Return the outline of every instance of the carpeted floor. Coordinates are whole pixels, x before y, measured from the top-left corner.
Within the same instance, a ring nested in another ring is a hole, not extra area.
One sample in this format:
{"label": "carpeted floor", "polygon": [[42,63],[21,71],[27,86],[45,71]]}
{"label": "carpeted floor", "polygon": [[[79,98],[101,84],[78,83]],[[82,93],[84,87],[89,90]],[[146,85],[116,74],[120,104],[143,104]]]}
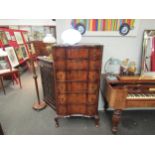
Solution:
{"label": "carpeted floor", "polygon": [[[9,135],[68,135],[108,135],[112,134],[111,131],[111,120],[112,110],[106,113],[102,111],[99,112],[100,118],[100,127],[96,129],[93,119],[84,118],[78,117],[74,117],[70,118],[60,119],[60,127],[58,128],[55,127],[54,116],[55,118],[55,111],[49,107],[41,111],[34,111],[32,108],[34,102],[37,101],[33,77],[31,72],[28,71],[24,73],[21,76],[23,88],[21,90],[18,85],[13,85],[11,84],[6,86],[6,95],[4,95],[2,90],[0,90],[0,122],[4,131],[4,134]],[[155,110],[129,110],[123,112],[121,124],[120,123],[118,134],[122,135],[151,134],[155,134]],[[42,98],[42,90],[41,86],[40,75],[38,80],[41,98]],[[38,71],[38,75],[40,74]]]}

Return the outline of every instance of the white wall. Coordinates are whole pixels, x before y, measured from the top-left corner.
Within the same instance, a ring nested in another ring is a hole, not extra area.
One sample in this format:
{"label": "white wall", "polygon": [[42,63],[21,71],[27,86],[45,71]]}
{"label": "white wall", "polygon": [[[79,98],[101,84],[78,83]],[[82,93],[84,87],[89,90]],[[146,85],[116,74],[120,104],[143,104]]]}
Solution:
{"label": "white wall", "polygon": [[[117,58],[121,60],[126,59],[124,58],[129,58],[130,60],[134,60],[137,64],[137,72],[139,72],[141,60],[141,53],[142,53],[141,49],[142,45],[142,41],[143,33],[144,29],[155,29],[155,19],[149,20],[145,19],[147,20],[139,20],[139,29],[136,37],[126,37],[128,36],[122,37],[124,36],[116,37],[109,37],[105,36],[99,37],[94,36],[92,37],[82,37],[81,43],[90,43],[103,44],[104,46],[103,62],[102,67],[102,74],[104,70],[103,67],[106,61],[111,57]],[[70,24],[70,22],[71,20],[68,20],[60,19],[56,21],[57,25],[57,41],[58,43],[62,43],[60,37],[62,32],[67,29],[71,27]]]}
{"label": "white wall", "polygon": [[40,26],[44,26],[42,25],[47,26],[52,26],[50,25],[55,26],[55,23],[57,22],[53,21],[51,20],[53,19],[0,19],[0,25],[25,25],[23,26],[27,25]]}
{"label": "white wall", "polygon": [[[141,60],[142,48],[142,43],[143,33],[144,29],[155,29],[155,19],[141,19],[139,23],[139,29],[136,37],[109,37],[105,36],[99,37],[82,37],[81,43],[90,43],[103,44],[104,46],[104,51],[102,65],[102,74],[104,70],[104,65],[106,61],[107,60],[111,57],[117,58],[121,60],[127,58],[131,59],[129,60],[134,60],[137,64],[137,70],[139,73]],[[62,32],[67,29],[71,27],[70,24],[70,19],[67,20],[61,19],[57,20],[56,19],[57,29],[57,42],[60,43],[61,43],[61,39],[60,37]],[[101,101],[101,96],[100,94],[99,101],[99,109],[101,110],[103,106],[102,99]]]}

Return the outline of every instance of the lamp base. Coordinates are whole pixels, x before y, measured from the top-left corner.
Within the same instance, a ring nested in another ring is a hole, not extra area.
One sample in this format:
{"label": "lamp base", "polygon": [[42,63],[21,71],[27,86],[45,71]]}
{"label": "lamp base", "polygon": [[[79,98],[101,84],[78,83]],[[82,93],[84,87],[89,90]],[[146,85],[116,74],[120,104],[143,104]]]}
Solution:
{"label": "lamp base", "polygon": [[41,103],[36,102],[35,104],[34,102],[33,109],[36,110],[44,110],[42,109],[46,108],[47,104],[45,102],[41,101],[39,102]]}

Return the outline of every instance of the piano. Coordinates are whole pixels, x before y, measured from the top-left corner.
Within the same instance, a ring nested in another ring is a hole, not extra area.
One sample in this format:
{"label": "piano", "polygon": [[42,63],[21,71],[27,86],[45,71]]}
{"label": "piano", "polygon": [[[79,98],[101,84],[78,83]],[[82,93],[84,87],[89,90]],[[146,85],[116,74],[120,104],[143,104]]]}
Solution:
{"label": "piano", "polygon": [[122,109],[123,110],[127,108],[136,108],[155,107],[155,77],[139,76],[118,76],[117,79],[115,79],[111,80],[111,79],[104,75],[101,79],[102,79],[101,88],[101,92],[105,102],[104,108],[106,111],[108,107],[113,109],[112,122],[112,132],[115,133],[118,131],[118,126],[120,122]]}

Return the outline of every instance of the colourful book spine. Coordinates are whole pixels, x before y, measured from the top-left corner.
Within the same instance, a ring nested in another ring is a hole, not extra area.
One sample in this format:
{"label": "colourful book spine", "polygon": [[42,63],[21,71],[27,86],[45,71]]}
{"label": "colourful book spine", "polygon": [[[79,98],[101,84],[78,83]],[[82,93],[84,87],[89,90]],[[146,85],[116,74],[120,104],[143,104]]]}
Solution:
{"label": "colourful book spine", "polygon": [[101,19],[98,19],[97,22],[97,30],[100,31],[101,31]]}
{"label": "colourful book spine", "polygon": [[82,19],[80,19],[79,23],[83,23],[84,20]]}
{"label": "colourful book spine", "polygon": [[117,19],[115,19],[115,26],[114,30],[117,31]]}
{"label": "colourful book spine", "polygon": [[131,19],[128,19],[127,22],[130,27],[131,27]]}
{"label": "colourful book spine", "polygon": [[123,19],[120,19],[120,27],[122,25],[123,21]]}
{"label": "colourful book spine", "polygon": [[82,23],[86,28],[86,19],[83,19]]}
{"label": "colourful book spine", "polygon": [[86,29],[88,32],[89,28],[89,19],[86,19]]}
{"label": "colourful book spine", "polygon": [[108,19],[108,31],[110,31],[111,25],[111,21],[112,20]]}
{"label": "colourful book spine", "polygon": [[115,20],[114,24],[115,22],[114,27],[114,31],[118,30],[117,29],[117,19],[115,19]]}
{"label": "colourful book spine", "polygon": [[115,21],[116,20],[112,19],[112,27],[111,31],[114,31]]}
{"label": "colourful book spine", "polygon": [[133,19],[132,18],[131,27],[134,28],[135,20]]}
{"label": "colourful book spine", "polygon": [[107,19],[105,19],[104,24],[104,29],[106,32],[107,28]]}
{"label": "colourful book spine", "polygon": [[109,21],[110,20],[106,19],[106,31],[108,31],[109,25]]}
{"label": "colourful book spine", "polygon": [[72,26],[75,27],[75,19],[72,19]]}
{"label": "colourful book spine", "polygon": [[96,31],[96,19],[93,19],[92,22],[92,31]]}
{"label": "colourful book spine", "polygon": [[106,27],[105,23],[106,25],[105,21],[106,22],[104,18],[102,21],[102,30],[105,31],[106,30],[105,26]]}
{"label": "colourful book spine", "polygon": [[90,30],[94,31],[94,25],[95,27],[94,23],[94,19],[91,19],[92,23],[92,29]]}
{"label": "colourful book spine", "polygon": [[108,27],[109,23],[108,24],[108,19],[106,19],[106,24],[105,22],[106,26],[106,31],[108,31]]}
{"label": "colourful book spine", "polygon": [[89,28],[90,32],[91,31],[93,30],[93,21],[94,20],[90,19]]}
{"label": "colourful book spine", "polygon": [[79,19],[76,19],[76,25],[79,21]]}
{"label": "colourful book spine", "polygon": [[118,26],[118,30],[119,30],[121,25],[122,25],[123,21],[122,19],[117,20],[119,21],[118,24],[119,22]]}
{"label": "colourful book spine", "polygon": [[95,30],[98,31],[99,31],[98,26],[98,19],[96,19],[96,23],[95,27],[96,25]]}
{"label": "colourful book spine", "polygon": [[120,24],[120,19],[118,19],[117,22],[117,30],[119,30]]}

